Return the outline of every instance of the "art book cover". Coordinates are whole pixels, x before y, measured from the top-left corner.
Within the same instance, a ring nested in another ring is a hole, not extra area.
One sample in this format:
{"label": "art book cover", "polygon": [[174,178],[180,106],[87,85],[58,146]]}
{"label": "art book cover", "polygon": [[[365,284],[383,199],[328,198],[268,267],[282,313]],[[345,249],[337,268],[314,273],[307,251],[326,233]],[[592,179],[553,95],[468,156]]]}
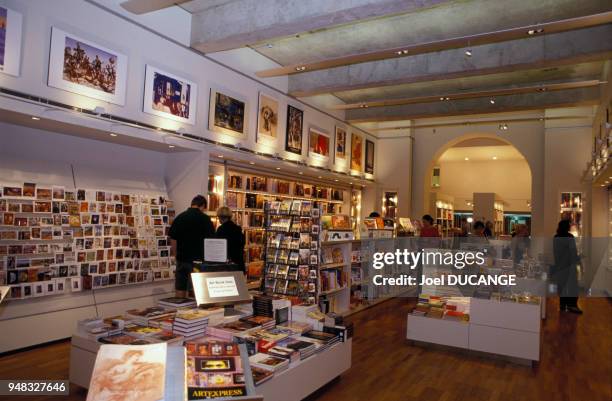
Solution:
{"label": "art book cover", "polygon": [[167,351],[166,343],[147,345],[102,345],[98,352],[86,401],[111,401],[115,400],[132,401],[158,401],[164,399],[165,385],[165,370]]}
{"label": "art book cover", "polygon": [[247,395],[247,388],[245,380],[245,372],[238,345],[237,343],[212,340],[199,343],[186,343],[187,355],[187,394],[189,400],[239,397]]}

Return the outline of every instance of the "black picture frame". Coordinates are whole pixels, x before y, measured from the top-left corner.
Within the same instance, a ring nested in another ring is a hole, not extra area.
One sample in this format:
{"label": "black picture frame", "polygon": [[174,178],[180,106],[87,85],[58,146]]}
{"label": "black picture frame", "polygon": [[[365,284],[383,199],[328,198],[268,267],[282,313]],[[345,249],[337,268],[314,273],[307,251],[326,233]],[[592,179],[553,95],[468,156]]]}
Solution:
{"label": "black picture frame", "polygon": [[374,146],[375,146],[374,142],[366,139],[365,164],[365,173],[369,174],[373,174],[374,172]]}
{"label": "black picture frame", "polygon": [[[287,112],[286,137],[285,144],[285,150],[292,153],[298,154],[302,154],[303,144],[303,126],[304,112],[298,108],[288,105]],[[297,145],[299,142],[299,148]]]}

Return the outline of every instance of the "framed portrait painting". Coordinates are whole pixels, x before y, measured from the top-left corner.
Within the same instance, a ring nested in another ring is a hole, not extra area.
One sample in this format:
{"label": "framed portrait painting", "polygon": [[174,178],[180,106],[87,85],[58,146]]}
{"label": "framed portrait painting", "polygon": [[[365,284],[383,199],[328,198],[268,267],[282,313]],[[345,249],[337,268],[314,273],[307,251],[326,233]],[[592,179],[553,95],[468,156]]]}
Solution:
{"label": "framed portrait painting", "polygon": [[346,129],[342,127],[336,126],[335,129],[335,152],[334,154],[335,160],[346,160],[346,144],[347,134]]}
{"label": "framed portrait painting", "polygon": [[19,76],[21,45],[22,31],[22,14],[4,7],[0,6],[0,72],[15,76]]}
{"label": "framed portrait painting", "polygon": [[318,157],[328,158],[330,151],[330,137],[325,133],[315,128],[310,127],[309,132],[309,154],[314,155]]}
{"label": "framed portrait painting", "polygon": [[259,93],[258,112],[258,119],[256,141],[259,142],[272,142],[276,141],[278,134],[279,108],[279,104],[276,99],[261,92]]}
{"label": "framed portrait painting", "polygon": [[222,133],[242,138],[246,138],[247,134],[247,124],[246,117],[248,114],[246,99],[236,95],[229,95],[211,88],[210,104],[209,111],[209,129],[214,132]]}
{"label": "framed portrait painting", "polygon": [[365,173],[369,174],[373,174],[374,172],[374,147],[375,145],[373,141],[367,140],[366,139],[365,152]]}
{"label": "framed portrait painting", "polygon": [[146,113],[193,125],[195,125],[197,108],[197,85],[189,80],[179,77],[151,66],[147,64],[146,69],[143,111]]}
{"label": "framed portrait painting", "polygon": [[363,138],[359,135],[352,133],[351,138],[351,170],[362,172],[363,170],[362,157],[363,159]]}
{"label": "framed portrait painting", "polygon": [[65,32],[53,26],[52,30],[48,81],[48,85],[60,89],[123,106],[125,102],[127,75],[127,56],[77,36]]}
{"label": "framed portrait painting", "polygon": [[292,153],[301,154],[302,152],[303,121],[304,112],[288,104],[287,116],[286,139],[286,143],[285,150]]}

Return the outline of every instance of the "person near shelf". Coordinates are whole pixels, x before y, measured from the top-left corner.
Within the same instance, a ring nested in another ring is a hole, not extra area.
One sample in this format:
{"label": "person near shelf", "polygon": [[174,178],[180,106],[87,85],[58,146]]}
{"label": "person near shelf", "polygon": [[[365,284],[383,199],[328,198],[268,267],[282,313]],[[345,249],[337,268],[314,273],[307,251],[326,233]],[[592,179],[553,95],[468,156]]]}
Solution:
{"label": "person near shelf", "polygon": [[490,221],[486,221],[485,225],[484,232],[485,237],[490,238],[494,237],[493,236],[493,223]]}
{"label": "person near shelf", "polygon": [[220,224],[216,232],[217,238],[227,239],[228,255],[229,260],[242,268],[242,270],[246,272],[244,257],[245,237],[241,227],[232,220],[232,212],[230,208],[224,206],[217,210],[217,215]]}
{"label": "person near shelf", "polygon": [[434,224],[433,216],[427,214],[422,217],[422,227],[420,231],[420,237],[440,237],[440,233],[438,229]]}
{"label": "person near shelf", "polygon": [[577,304],[578,298],[577,264],[580,262],[574,237],[570,232],[570,228],[571,224],[569,220],[561,220],[558,224],[557,232],[553,240],[553,252],[554,258],[553,277],[557,285],[557,292],[560,298],[560,311],[567,311],[578,314],[582,313]]}
{"label": "person near shelf", "polygon": [[488,243],[488,239],[485,234],[485,224],[481,221],[476,221],[473,225],[473,231],[469,238],[465,241],[471,243],[484,243],[484,244]]}
{"label": "person near shelf", "polygon": [[515,233],[511,241],[511,247],[513,259],[515,264],[520,263],[525,253],[529,251],[530,242],[529,235],[530,237],[529,230],[526,224],[517,224],[515,229]]}
{"label": "person near shelf", "polygon": [[372,211],[369,215],[368,217],[371,218],[378,218],[382,216],[378,213],[379,212],[374,211]]}
{"label": "person near shelf", "polygon": [[171,239],[171,253],[176,256],[177,264],[175,278],[175,291],[176,297],[187,297],[189,291],[191,287],[191,280],[190,275],[193,270],[193,261],[199,260],[202,261],[204,252],[204,239],[209,238],[213,238],[215,235],[214,227],[209,216],[205,214],[207,207],[207,202],[205,196],[198,195],[193,198],[190,208],[176,216],[169,230],[169,236]]}

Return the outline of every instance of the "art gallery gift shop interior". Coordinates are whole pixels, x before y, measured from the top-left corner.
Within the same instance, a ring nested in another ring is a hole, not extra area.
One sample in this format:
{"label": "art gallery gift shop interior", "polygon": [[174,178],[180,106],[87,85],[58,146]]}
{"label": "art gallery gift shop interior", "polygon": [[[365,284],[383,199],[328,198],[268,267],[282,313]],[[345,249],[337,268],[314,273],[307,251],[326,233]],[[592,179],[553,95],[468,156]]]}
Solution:
{"label": "art gallery gift shop interior", "polygon": [[[283,401],[316,400],[612,400],[611,315],[612,267],[611,122],[612,96],[612,4],[600,1],[507,2],[499,0],[286,2],[267,0],[75,0],[35,1],[0,0],[0,333],[0,398],[14,400],[97,400],[182,401],[202,399]],[[399,259],[404,251],[420,259],[409,266]]]}

